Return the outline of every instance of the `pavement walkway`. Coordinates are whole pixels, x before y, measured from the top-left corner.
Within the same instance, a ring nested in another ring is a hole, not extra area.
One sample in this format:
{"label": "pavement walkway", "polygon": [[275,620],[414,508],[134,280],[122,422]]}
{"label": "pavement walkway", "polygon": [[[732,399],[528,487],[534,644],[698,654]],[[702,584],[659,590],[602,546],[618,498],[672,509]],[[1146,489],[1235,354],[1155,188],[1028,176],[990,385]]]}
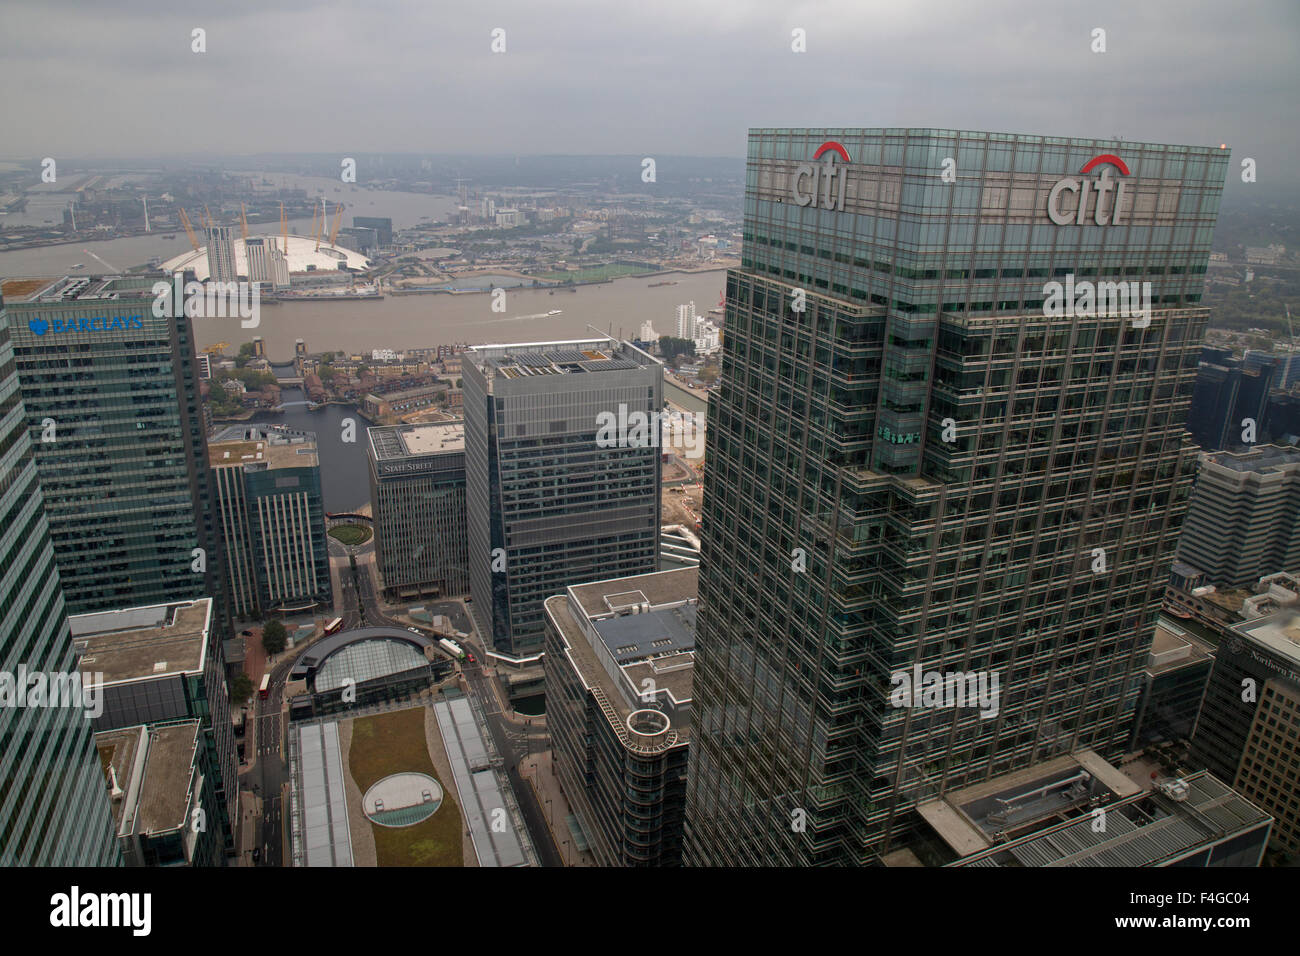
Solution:
{"label": "pavement walkway", "polygon": [[519,772],[531,785],[541,806],[553,839],[567,865],[574,866],[597,866],[596,860],[590,850],[578,852],[574,837],[567,824],[567,817],[572,811],[565,797],[552,765],[552,752],[547,750],[533,753],[520,763]]}

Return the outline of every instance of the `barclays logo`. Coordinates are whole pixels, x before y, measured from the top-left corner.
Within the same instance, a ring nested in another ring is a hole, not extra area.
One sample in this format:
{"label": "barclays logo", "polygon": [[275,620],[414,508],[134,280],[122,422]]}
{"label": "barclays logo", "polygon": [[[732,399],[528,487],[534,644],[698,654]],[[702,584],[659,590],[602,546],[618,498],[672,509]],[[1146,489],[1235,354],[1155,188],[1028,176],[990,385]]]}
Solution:
{"label": "barclays logo", "polygon": [[77,331],[86,332],[98,331],[102,332],[137,329],[143,329],[142,315],[108,317],[104,316],[64,320],[56,318],[49,322],[38,317],[28,320],[28,329],[38,337],[43,337],[49,330],[58,333]]}

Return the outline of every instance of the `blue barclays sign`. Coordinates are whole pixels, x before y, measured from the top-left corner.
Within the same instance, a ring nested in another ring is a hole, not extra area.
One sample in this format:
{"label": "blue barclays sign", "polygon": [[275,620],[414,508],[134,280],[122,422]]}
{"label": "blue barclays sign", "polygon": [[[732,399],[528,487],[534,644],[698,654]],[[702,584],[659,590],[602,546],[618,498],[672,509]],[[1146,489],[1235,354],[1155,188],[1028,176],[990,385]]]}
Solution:
{"label": "blue barclays sign", "polygon": [[56,319],[49,321],[39,318],[30,319],[27,324],[30,331],[40,337],[51,331],[56,334],[66,332],[105,332],[136,329],[143,329],[142,315],[130,316],[99,316],[90,318]]}

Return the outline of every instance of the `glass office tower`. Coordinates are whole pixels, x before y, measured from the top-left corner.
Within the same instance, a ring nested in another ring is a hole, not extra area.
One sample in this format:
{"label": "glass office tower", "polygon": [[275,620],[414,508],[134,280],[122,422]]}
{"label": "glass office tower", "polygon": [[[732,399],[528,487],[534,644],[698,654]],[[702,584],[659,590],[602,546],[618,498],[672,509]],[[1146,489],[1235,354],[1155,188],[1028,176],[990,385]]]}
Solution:
{"label": "glass office tower", "polygon": [[[18,373],[46,503],[51,539],[61,572],[69,613],[80,614],[212,595],[219,636],[229,636],[228,609],[197,376],[191,317],[153,314],[155,282],[170,279],[161,273],[149,276],[5,280],[4,289],[10,315]],[[195,548],[203,548],[202,562],[196,560]]]}
{"label": "glass office tower", "polygon": [[[1196,462],[1183,426],[1208,313],[1198,305],[1229,154],[1225,149],[919,129],[750,131],[742,266],[729,273],[720,395],[710,402],[695,693],[697,715],[688,792],[687,859],[697,865],[867,864],[907,842],[917,802],[1083,747],[1114,758],[1126,741]],[[901,673],[978,675],[999,681],[996,707],[894,705]],[[1122,291],[1150,294],[1149,312],[1120,300]]]}
{"label": "glass office tower", "polygon": [[83,709],[43,706],[10,706],[18,673],[78,674],[59,577],[50,543],[36,467],[17,380],[8,319],[0,299],[0,524],[6,531],[0,543],[0,668],[6,675],[7,706],[0,706],[0,865],[91,866],[119,865],[120,858],[105,780],[93,742],[92,726]]}
{"label": "glass office tower", "polygon": [[[662,473],[659,422],[642,434],[635,431],[635,416],[656,416],[664,406],[662,364],[628,343],[603,339],[472,347],[463,354],[467,526],[470,588],[488,643],[501,654],[518,658],[542,652],[545,633],[544,602],[570,585],[657,570]],[[602,416],[616,416],[624,424],[602,444]]]}

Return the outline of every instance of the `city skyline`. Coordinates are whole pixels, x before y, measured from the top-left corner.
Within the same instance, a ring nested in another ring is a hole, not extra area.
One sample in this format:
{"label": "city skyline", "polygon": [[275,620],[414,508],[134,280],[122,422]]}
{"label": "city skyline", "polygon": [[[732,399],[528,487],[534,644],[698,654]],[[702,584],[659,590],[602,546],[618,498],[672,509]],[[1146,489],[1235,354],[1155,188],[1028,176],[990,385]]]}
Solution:
{"label": "city skyline", "polygon": [[[14,0],[0,40],[0,627],[0,863],[34,868],[24,919],[66,925],[212,924],[194,899],[227,901],[239,941],[272,942],[288,881],[333,867],[334,923],[388,924],[369,900],[412,869],[660,868],[678,875],[666,903],[707,903],[692,879],[784,879],[798,894],[807,869],[870,869],[868,898],[886,904],[950,881],[1018,928],[1258,927],[1284,914],[1276,870],[1300,866],[1300,281],[1300,8],[1293,0],[1042,3],[1031,0],[742,0],[432,6],[409,0],[212,4]],[[295,869],[238,898],[225,869]],[[372,876],[354,920],[347,882]],[[52,866],[121,867],[98,878]],[[971,880],[991,866],[1019,881]]]}

